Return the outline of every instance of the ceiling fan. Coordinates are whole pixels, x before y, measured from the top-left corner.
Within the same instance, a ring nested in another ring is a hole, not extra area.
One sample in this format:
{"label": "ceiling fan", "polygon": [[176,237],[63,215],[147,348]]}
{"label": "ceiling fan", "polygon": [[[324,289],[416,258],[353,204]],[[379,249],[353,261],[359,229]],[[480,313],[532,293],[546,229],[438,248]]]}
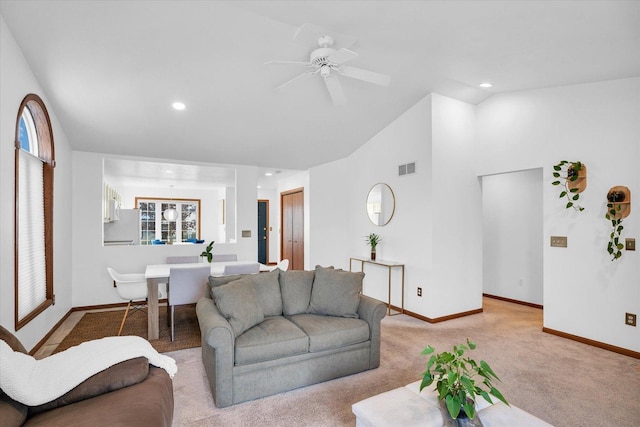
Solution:
{"label": "ceiling fan", "polygon": [[333,48],[334,40],[332,36],[320,36],[317,41],[319,47],[312,51],[308,62],[296,61],[280,61],[274,60],[266,62],[265,65],[277,64],[282,65],[301,65],[311,69],[274,88],[276,90],[288,85],[293,82],[299,80],[306,79],[318,74],[323,78],[331,98],[335,105],[342,105],[346,103],[346,98],[343,90],[341,84],[338,79],[339,75],[364,81],[383,86],[389,85],[390,81],[390,77],[386,75],[355,67],[343,64],[359,56],[358,54],[346,48],[342,48],[337,50]]}

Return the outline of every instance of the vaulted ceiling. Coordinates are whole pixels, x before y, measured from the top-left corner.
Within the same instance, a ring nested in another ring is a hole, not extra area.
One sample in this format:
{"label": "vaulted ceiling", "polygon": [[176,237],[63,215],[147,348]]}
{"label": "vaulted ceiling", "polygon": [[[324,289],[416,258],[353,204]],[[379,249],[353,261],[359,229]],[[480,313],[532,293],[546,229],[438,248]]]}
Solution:
{"label": "vaulted ceiling", "polygon": [[[496,93],[629,77],[640,75],[640,2],[628,1],[147,1],[0,1],[0,13],[36,75],[74,150],[203,162],[243,164],[274,168],[304,169],[347,156],[431,91],[476,104]],[[273,88],[308,70],[300,65],[264,66],[270,60],[308,61],[319,31],[335,37],[335,48],[347,47],[358,54],[348,65],[390,75],[390,86],[380,86],[342,76],[338,77],[347,99],[346,105],[334,105],[319,74],[292,83],[275,92]],[[170,105],[175,101],[185,102],[186,110],[176,112]],[[492,88],[480,88],[479,83],[492,82]]]}

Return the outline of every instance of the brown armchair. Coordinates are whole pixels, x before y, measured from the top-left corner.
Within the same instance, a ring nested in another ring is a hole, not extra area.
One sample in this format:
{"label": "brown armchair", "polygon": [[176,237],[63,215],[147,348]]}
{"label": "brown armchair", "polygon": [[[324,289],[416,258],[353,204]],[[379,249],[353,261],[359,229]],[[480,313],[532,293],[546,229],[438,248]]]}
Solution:
{"label": "brown armchair", "polygon": [[[115,365],[91,377],[64,395],[53,401],[37,406],[27,406],[12,399],[0,389],[0,418],[2,426],[87,426],[171,426],[173,417],[174,406],[172,380],[164,369],[149,365],[146,358],[138,357]],[[4,340],[13,350],[27,354],[26,350],[17,338],[0,325],[0,339]]]}

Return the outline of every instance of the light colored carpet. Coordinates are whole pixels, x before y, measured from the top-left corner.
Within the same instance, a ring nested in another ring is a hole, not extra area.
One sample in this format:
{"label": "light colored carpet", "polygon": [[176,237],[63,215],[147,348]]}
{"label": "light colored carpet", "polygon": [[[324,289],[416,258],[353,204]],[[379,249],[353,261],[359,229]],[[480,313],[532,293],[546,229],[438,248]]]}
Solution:
{"label": "light colored carpet", "polygon": [[542,332],[542,310],[485,298],[484,313],[436,324],[429,324],[404,315],[385,317],[382,322],[382,365],[377,369],[221,409],[215,408],[201,360],[201,348],[195,348],[167,353],[178,361],[179,370],[174,380],[175,406],[174,426],[355,426],[355,418],[351,411],[352,404],[369,397],[407,384],[420,379],[427,359],[419,354],[428,343],[441,352],[469,338],[479,345],[471,354],[473,359],[485,359],[503,380],[496,385],[510,403],[558,427],[598,427],[611,426],[630,427],[640,425],[637,419],[640,412],[640,360],[589,346]]}

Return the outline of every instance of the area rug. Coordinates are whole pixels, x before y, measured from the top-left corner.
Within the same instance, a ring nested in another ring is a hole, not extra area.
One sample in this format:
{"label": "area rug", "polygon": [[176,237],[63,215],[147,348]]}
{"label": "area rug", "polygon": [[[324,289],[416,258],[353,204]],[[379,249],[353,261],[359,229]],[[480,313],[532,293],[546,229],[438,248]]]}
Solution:
{"label": "area rug", "polygon": [[[154,348],[161,353],[195,347],[199,347],[201,343],[200,332],[195,309],[195,305],[177,306],[175,312],[174,334],[175,340],[171,343],[170,334],[170,327],[167,323],[166,307],[161,306],[159,310],[159,339],[150,341]],[[109,311],[85,313],[76,325],[57,347],[54,353],[56,353],[89,340],[117,335],[124,312],[124,310]],[[138,311],[128,316],[121,335],[136,335],[147,339],[147,317],[145,311]]]}

